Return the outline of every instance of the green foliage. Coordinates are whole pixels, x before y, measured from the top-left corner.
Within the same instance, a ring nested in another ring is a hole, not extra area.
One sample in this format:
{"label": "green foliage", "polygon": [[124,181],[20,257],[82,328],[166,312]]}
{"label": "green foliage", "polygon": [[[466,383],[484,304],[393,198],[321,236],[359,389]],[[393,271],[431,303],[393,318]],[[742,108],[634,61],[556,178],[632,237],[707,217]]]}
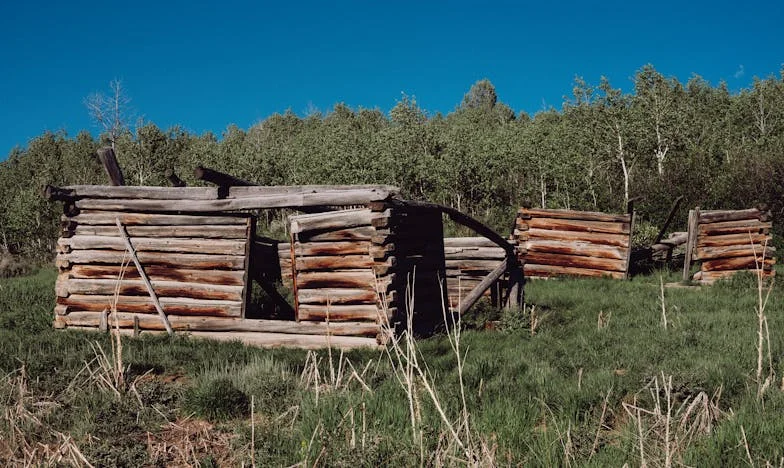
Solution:
{"label": "green foliage", "polygon": [[186,393],[184,399],[185,408],[200,417],[215,421],[223,420],[249,414],[250,408],[250,398],[242,391],[228,378],[220,378],[207,381],[201,385],[189,389]]}

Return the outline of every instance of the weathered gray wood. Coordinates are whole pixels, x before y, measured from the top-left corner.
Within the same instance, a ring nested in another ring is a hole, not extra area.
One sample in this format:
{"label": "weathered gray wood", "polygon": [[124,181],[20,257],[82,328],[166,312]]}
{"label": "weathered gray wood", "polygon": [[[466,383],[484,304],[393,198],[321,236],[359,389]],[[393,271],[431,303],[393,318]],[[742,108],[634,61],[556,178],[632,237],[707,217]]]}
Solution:
{"label": "weathered gray wood", "polygon": [[630,277],[631,260],[632,254],[632,236],[634,231],[634,227],[636,220],[636,214],[633,207],[633,202],[630,201],[628,205],[629,207],[630,222],[629,235],[629,246],[625,253],[625,258],[624,279],[629,279]]}
{"label": "weathered gray wood", "polygon": [[[157,295],[139,260],[134,246],[127,235],[121,222],[118,218],[116,224],[130,255],[155,307],[166,330],[169,335],[173,335],[173,330],[161,305]],[[121,282],[115,290],[118,295],[122,284]]]}
{"label": "weathered gray wood", "polygon": [[526,243],[527,252],[534,252],[551,253],[613,259],[624,260],[628,257],[628,252],[626,248],[601,245],[579,241],[544,240],[532,239]]}
{"label": "weathered gray wood", "polygon": [[620,271],[610,271],[598,269],[570,267],[527,263],[524,266],[525,277],[551,277],[566,276],[587,277],[598,278],[607,277],[615,279],[624,279],[624,272]]}
{"label": "weathered gray wood", "polygon": [[354,321],[370,321],[377,322],[382,312],[375,304],[341,305],[299,304],[298,309],[298,317],[300,321],[327,321],[331,322]]}
{"label": "weathered gray wood", "polygon": [[304,289],[300,288],[298,294],[300,304],[332,304],[336,305],[357,304],[376,304],[378,297],[377,293],[368,289],[325,288],[321,289]]}
{"label": "weathered gray wood", "polygon": [[506,254],[504,250],[498,247],[449,247],[445,246],[444,250],[445,258],[447,259],[500,259],[505,258]]}
{"label": "weathered gray wood", "polygon": [[[172,328],[178,331],[257,332],[314,335],[357,336],[370,336],[375,337],[379,332],[378,324],[365,322],[350,322],[322,323],[256,319],[245,319],[233,317],[199,317],[172,315],[170,317]],[[109,314],[109,323],[114,324],[116,319],[120,328],[132,328],[134,319],[138,319],[139,327],[143,330],[163,330],[160,321],[151,315],[120,312]],[[100,313],[88,311],[74,311],[60,318],[68,326],[96,326]]]}
{"label": "weathered gray wood", "polygon": [[766,240],[771,241],[771,236],[767,234],[761,234],[756,232],[751,234],[747,233],[710,236],[698,236],[697,247],[714,247],[738,245],[763,244]]}
{"label": "weathered gray wood", "polygon": [[[696,273],[694,279],[699,281],[704,284],[711,284],[718,280],[728,278],[740,273],[753,274],[758,274],[760,273],[754,270],[743,269],[741,270],[708,271],[700,271]],[[770,270],[761,272],[762,278],[771,278],[775,276],[775,270]],[[700,277],[696,277],[698,273]]]}
{"label": "weathered gray wood", "polygon": [[120,167],[113,149],[110,147],[102,147],[97,152],[98,157],[105,169],[110,180],[111,185],[116,186],[124,186],[124,178]]}
{"label": "weathered gray wood", "polygon": [[246,225],[248,215],[241,214],[234,216],[176,215],[158,214],[112,212],[83,210],[77,216],[62,216],[62,221],[66,223],[76,223],[76,225],[97,225],[102,226],[106,225],[114,227],[118,217],[125,227],[131,226],[208,225]]}
{"label": "weathered gray wood", "polygon": [[754,220],[759,221],[762,214],[758,208],[752,208],[754,209],[734,210],[705,210],[700,213],[699,223],[704,224],[721,222],[745,220]]}
{"label": "weathered gray wood", "polygon": [[444,247],[455,248],[500,248],[492,241],[484,237],[447,237],[443,239]]}
{"label": "weathered gray wood", "polygon": [[508,259],[505,259],[498,263],[497,267],[492,271],[473,289],[465,297],[461,298],[458,311],[461,315],[473,306],[484,294],[508,269]]}
{"label": "weathered gray wood", "polygon": [[[156,296],[167,297],[186,297],[198,299],[214,299],[234,301],[241,301],[243,289],[241,286],[230,286],[168,281],[154,281],[152,286]],[[69,294],[86,294],[109,295],[114,294],[116,290],[122,295],[147,295],[149,292],[144,281],[134,280],[122,280],[118,286],[116,280],[98,279],[70,279],[67,284]]]}
{"label": "weathered gray wood", "polygon": [[693,210],[689,211],[688,219],[687,240],[684,260],[682,280],[686,283],[691,277],[690,269],[698,234],[699,218],[699,206]]}
{"label": "weathered gray wood", "polygon": [[776,262],[775,258],[767,257],[763,258],[759,255],[756,259],[752,256],[721,258],[704,261],[701,266],[702,271],[738,270],[746,269],[753,270],[759,269],[770,270]]}
{"label": "weathered gray wood", "polygon": [[619,234],[595,233],[580,231],[565,231],[533,228],[515,234],[516,239],[523,244],[527,241],[536,239],[547,240],[557,240],[573,242],[586,242],[599,245],[605,245],[626,248],[629,246],[629,238],[628,234]]}
{"label": "weathered gray wood", "polygon": [[574,231],[594,233],[623,234],[628,234],[630,231],[630,223],[588,221],[564,219],[536,218],[525,220],[518,219],[518,227],[524,227],[527,229],[545,229],[559,231]]}
{"label": "weathered gray wood", "polygon": [[[324,256],[302,257],[297,258],[297,270],[301,272],[307,271],[322,270],[357,269],[368,269],[379,264],[368,255],[342,255],[340,256]],[[386,265],[393,265],[394,259]]]}
{"label": "weathered gray wood", "polygon": [[371,247],[371,243],[366,241],[354,241],[350,242],[316,242],[302,243],[298,242],[294,244],[294,251],[298,258],[301,257],[318,256],[351,255],[365,255],[369,257],[369,252]]}
{"label": "weathered gray wood", "polygon": [[[246,242],[239,240],[209,239],[148,238],[142,237],[135,237],[132,241],[136,252],[165,252],[232,255],[244,255],[246,248]],[[87,250],[104,249],[125,251],[126,245],[123,238],[119,237],[78,235],[68,238],[62,238],[58,240],[58,247],[66,247],[72,250]]]}
{"label": "weathered gray wood", "polygon": [[616,223],[628,223],[630,219],[628,214],[609,214],[600,212],[582,211],[555,209],[539,209],[523,208],[518,211],[519,216],[524,219],[537,218],[564,219],[574,220],[593,221]]}
{"label": "weathered gray wood", "polygon": [[[202,225],[156,226],[126,226],[126,231],[131,238],[144,237],[164,238],[215,239],[245,239],[247,234],[246,226],[239,225]],[[113,226],[98,226],[78,224],[71,229],[64,231],[63,235],[78,236],[119,236]]]}
{"label": "weathered gray wood", "polygon": [[[365,271],[361,270],[338,271],[328,272],[312,272],[300,273],[296,275],[296,280],[300,288],[307,289],[330,288],[349,288],[366,289],[372,291],[376,291],[377,281],[375,276],[369,269]],[[386,278],[378,281],[378,286],[385,290],[392,278]]]}
{"label": "weathered gray wood", "polygon": [[[144,265],[159,265],[164,266],[200,269],[244,269],[245,260],[244,256],[218,255],[192,254],[181,254],[149,252],[140,252],[137,257]],[[65,268],[77,264],[111,264],[118,265],[128,258],[123,252],[103,250],[79,250],[64,254],[57,254],[56,263],[58,267]]]}
{"label": "weathered gray wood", "polygon": [[470,270],[491,271],[497,266],[499,261],[504,259],[505,257],[500,258],[502,259],[481,260],[473,259],[447,259],[444,266],[448,269],[458,269],[462,271]]}
{"label": "weathered gray wood", "polygon": [[[244,284],[243,278],[245,273],[241,270],[206,270],[179,268],[155,265],[145,265],[145,272],[152,281],[178,281],[182,282],[216,284],[240,286]],[[84,279],[116,279],[122,274],[124,279],[136,279],[140,277],[134,266],[122,267],[118,265],[114,266],[102,265],[75,265],[65,274],[71,278]]]}
{"label": "weathered gray wood", "polygon": [[186,199],[170,200],[124,199],[80,199],[75,202],[75,208],[108,211],[139,211],[162,212],[216,212],[274,208],[294,208],[330,205],[355,205],[389,196],[388,192],[382,192],[375,190],[354,189],[345,191],[325,193],[310,193],[279,195],[263,195],[229,199],[211,200],[190,200]]}
{"label": "weathered gray wood", "polygon": [[371,226],[361,226],[352,228],[334,230],[322,232],[318,231],[311,231],[298,234],[300,242],[342,241],[370,241],[372,237],[377,231]]}
{"label": "weathered gray wood", "polygon": [[[72,310],[90,311],[115,310],[122,312],[156,314],[157,310],[149,297],[145,296],[74,294],[56,299],[57,303]],[[238,301],[212,300],[186,298],[181,297],[160,297],[159,301],[166,315],[193,315],[204,316],[241,317],[242,302]]]}
{"label": "weathered gray wood", "polygon": [[344,229],[365,226],[369,226],[374,215],[369,209],[357,209],[355,210],[348,210],[325,213],[308,214],[291,216],[289,218],[292,233],[298,234],[310,231],[314,231]]}
{"label": "weathered gray wood", "polygon": [[626,264],[625,260],[621,260],[581,256],[534,252],[529,251],[526,256],[526,264],[530,262],[534,264],[593,269],[612,271],[624,272],[626,268]]}
{"label": "weathered gray wood", "polygon": [[753,220],[744,220],[721,222],[699,225],[699,235],[723,235],[736,234],[761,233],[768,233],[772,227],[772,222],[762,222]]}
{"label": "weathered gray wood", "polygon": [[753,258],[755,254],[759,257],[763,256],[770,258],[774,256],[776,252],[776,247],[769,245],[763,248],[763,245],[757,244],[750,244],[744,245],[735,245],[715,247],[707,247],[697,248],[694,258],[697,260],[706,260],[722,258],[741,257],[748,257]]}

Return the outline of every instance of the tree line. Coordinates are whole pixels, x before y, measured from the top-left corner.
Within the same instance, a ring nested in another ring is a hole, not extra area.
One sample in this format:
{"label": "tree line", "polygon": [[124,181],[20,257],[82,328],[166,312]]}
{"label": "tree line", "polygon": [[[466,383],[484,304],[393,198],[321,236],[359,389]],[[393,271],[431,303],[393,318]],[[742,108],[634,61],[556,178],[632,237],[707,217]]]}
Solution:
{"label": "tree line", "polygon": [[231,124],[219,137],[213,133],[195,134],[176,126],[164,131],[151,122],[112,130],[95,139],[86,130],[71,138],[63,132],[47,132],[31,140],[26,147],[13,149],[6,161],[0,163],[0,249],[27,256],[50,257],[58,232],[61,206],[45,201],[41,195],[43,185],[106,184],[106,177],[95,153],[98,147],[113,143],[129,185],[168,185],[164,172],[171,168],[190,185],[200,185],[192,176],[195,166],[204,165],[263,185],[384,183],[398,185],[407,197],[447,204],[487,222],[501,233],[508,235],[517,206],[624,212],[628,201],[634,200],[642,233],[651,232],[663,221],[674,198],[685,197],[677,221],[685,225],[685,210],[698,205],[705,209],[745,208],[766,202],[777,220],[784,218],[784,74],[755,80],[749,88],[733,93],[724,82],[715,86],[696,76],[685,82],[665,76],[649,65],[636,72],[633,91],[623,92],[605,79],[594,85],[579,79],[561,107],[528,116],[499,101],[494,86],[486,79],[473,84],[453,113],[428,115],[412,97],[403,96],[389,113],[337,104],[331,111],[300,117],[291,112],[273,115],[245,130]]}

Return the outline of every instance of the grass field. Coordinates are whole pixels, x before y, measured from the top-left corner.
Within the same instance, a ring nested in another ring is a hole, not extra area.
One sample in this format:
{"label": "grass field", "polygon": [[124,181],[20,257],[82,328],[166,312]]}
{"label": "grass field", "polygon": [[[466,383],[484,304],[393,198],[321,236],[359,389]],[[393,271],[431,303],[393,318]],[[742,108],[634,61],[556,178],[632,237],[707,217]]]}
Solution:
{"label": "grass field", "polygon": [[[784,461],[784,363],[784,287],[774,284],[762,322],[756,310],[759,296],[752,276],[701,288],[664,288],[664,315],[660,282],[675,282],[675,273],[654,274],[629,281],[593,280],[530,281],[526,286],[526,302],[534,307],[501,316],[502,330],[464,331],[459,335],[460,366],[447,335],[416,342],[418,354],[389,352],[310,353],[300,350],[261,350],[234,344],[161,337],[122,340],[118,363],[117,346],[109,336],[51,329],[54,271],[47,268],[31,276],[0,280],[0,464],[146,465],[263,466],[399,466],[481,464],[541,466],[662,466],[683,464],[693,466],[781,465]],[[764,348],[758,354],[760,323]],[[417,359],[418,366],[406,366],[406,359]],[[480,324],[486,317],[480,314],[470,320]]]}

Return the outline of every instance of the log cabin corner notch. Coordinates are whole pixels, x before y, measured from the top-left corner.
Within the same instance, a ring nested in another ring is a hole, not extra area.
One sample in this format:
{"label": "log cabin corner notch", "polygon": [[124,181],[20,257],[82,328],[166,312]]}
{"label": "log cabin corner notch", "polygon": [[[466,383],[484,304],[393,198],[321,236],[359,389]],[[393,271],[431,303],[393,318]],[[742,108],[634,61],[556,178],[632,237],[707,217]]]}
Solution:
{"label": "log cabin corner notch", "polygon": [[[377,346],[384,344],[386,325],[400,320],[408,285],[415,288],[415,318],[421,325],[439,318],[450,297],[454,310],[465,311],[504,273],[515,274],[516,256],[508,242],[478,222],[450,208],[402,200],[397,187],[378,185],[257,186],[217,171],[200,168],[200,175],[218,187],[186,187],[174,173],[166,174],[175,187],[90,186],[46,187],[46,198],[64,202],[61,237],[58,241],[55,328],[97,328],[118,326],[124,332],[159,333],[166,329],[210,338],[235,339],[262,346],[336,347]],[[478,231],[504,257],[490,274],[474,284],[466,296],[447,287],[442,213]],[[253,317],[247,308],[252,282],[256,281],[273,301],[289,306],[270,283],[274,269],[293,289],[294,309],[286,319]],[[255,216],[259,210],[289,208],[307,213],[290,217],[291,238],[280,242],[256,237]],[[129,264],[125,235],[137,257],[140,267]]]}

